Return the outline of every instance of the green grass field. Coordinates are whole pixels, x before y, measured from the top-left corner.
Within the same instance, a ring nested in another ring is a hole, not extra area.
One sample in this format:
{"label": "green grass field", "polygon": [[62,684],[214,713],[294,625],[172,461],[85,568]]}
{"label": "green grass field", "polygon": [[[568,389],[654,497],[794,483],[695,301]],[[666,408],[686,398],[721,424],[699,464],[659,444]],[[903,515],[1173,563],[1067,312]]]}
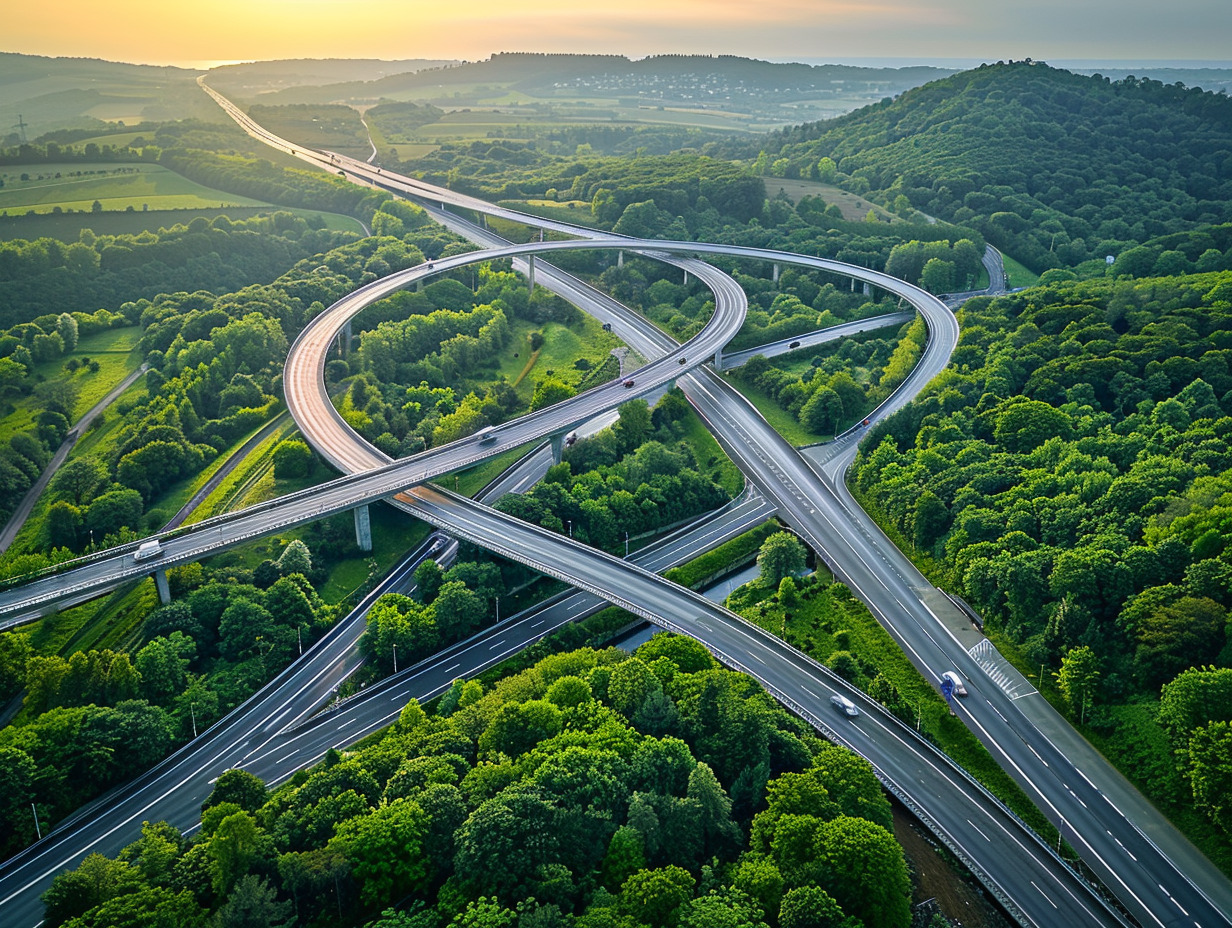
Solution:
{"label": "green grass field", "polygon": [[[621,343],[612,333],[603,331],[600,322],[586,315],[581,324],[573,329],[553,322],[541,326],[522,320],[513,320],[512,326],[513,338],[498,358],[496,378],[503,376],[513,385],[525,402],[529,403],[536,382],[552,372],[561,380],[576,387],[584,377],[585,372],[575,368],[575,362],[580,358],[585,358],[595,366],[601,365],[613,348],[619,347]],[[544,343],[532,363],[527,366],[530,359],[529,336],[533,331],[543,331]]]}
{"label": "green grass field", "polygon": [[5,185],[0,189],[0,213],[51,213],[55,208],[89,213],[97,200],[104,211],[192,209],[213,208],[232,206],[269,206],[262,201],[210,189],[155,164],[134,163],[130,164],[83,165],[82,164],[8,166],[0,175]]}
{"label": "green grass field", "polygon": [[1039,281],[1039,276],[1011,257],[1002,252],[1006,272],[1008,287],[1012,289],[1020,287],[1032,287]]}
{"label": "green grass field", "polygon": [[902,221],[898,217],[881,206],[872,203],[862,196],[850,192],[836,186],[813,180],[773,177],[764,177],[767,195],[773,197],[781,190],[793,203],[797,203],[805,196],[818,196],[827,204],[834,204],[839,207],[846,221],[864,221],[870,209],[882,220],[888,222]]}
{"label": "green grass field", "polygon": [[589,203],[577,200],[561,202],[549,200],[534,199],[532,200],[502,200],[496,205],[518,210],[540,217],[600,229],[599,223],[593,217]]}
{"label": "green grass field", "polygon": [[[73,421],[86,412],[141,363],[141,356],[133,349],[140,334],[135,326],[104,331],[81,339],[74,351],[56,359],[35,365],[32,375],[35,381],[41,383],[62,382],[72,384],[78,391],[73,410]],[[43,403],[37,394],[9,400],[0,405],[0,442],[7,442],[15,433],[33,428],[35,416],[43,409]],[[100,369],[94,373],[83,367],[70,374],[63,365],[71,358],[97,361]]]}

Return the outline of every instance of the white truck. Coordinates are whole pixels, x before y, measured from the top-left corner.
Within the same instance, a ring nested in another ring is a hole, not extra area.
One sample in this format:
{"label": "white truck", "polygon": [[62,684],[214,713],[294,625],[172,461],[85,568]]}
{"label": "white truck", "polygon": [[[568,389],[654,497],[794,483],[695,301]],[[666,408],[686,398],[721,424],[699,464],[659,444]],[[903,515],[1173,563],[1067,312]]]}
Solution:
{"label": "white truck", "polygon": [[138,547],[133,556],[135,561],[139,562],[159,557],[164,553],[160,541],[157,539],[144,542]]}

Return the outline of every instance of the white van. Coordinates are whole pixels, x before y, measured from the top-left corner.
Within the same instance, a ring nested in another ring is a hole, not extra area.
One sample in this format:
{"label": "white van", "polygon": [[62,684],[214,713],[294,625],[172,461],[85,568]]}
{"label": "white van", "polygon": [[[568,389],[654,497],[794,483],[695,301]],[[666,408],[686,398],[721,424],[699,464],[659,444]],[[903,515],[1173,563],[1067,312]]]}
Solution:
{"label": "white van", "polygon": [[138,562],[158,557],[163,554],[163,549],[159,540],[156,539],[144,542],[138,547],[133,556],[134,560]]}
{"label": "white van", "polygon": [[957,696],[964,697],[967,695],[967,690],[958,674],[953,671],[946,671],[941,676],[942,682],[949,680],[952,686],[952,693]]}

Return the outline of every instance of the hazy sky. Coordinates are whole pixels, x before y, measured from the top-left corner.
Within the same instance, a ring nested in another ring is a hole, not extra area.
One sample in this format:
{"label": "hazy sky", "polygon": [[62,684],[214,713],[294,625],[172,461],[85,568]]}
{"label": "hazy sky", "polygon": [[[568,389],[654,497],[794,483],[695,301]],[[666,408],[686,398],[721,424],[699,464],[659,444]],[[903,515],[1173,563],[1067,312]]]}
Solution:
{"label": "hazy sky", "polygon": [[405,0],[25,0],[6,11],[0,50],[54,56],[94,57],[142,63],[200,65],[229,61],[302,57],[483,58],[496,51],[565,51],[616,53],[634,57],[667,52],[740,55],[772,59],[846,59],[866,57],[1088,59],[1232,59],[1232,0],[606,0],[467,0],[463,2]]}

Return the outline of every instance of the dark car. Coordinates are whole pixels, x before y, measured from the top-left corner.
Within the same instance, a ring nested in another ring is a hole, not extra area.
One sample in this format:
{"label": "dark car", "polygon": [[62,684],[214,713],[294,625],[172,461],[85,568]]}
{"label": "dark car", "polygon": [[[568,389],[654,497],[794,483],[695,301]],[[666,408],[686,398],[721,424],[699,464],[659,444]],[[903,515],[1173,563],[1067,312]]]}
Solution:
{"label": "dark car", "polygon": [[635,381],[632,379],[627,379],[623,381],[623,386],[626,388],[631,388],[635,385]]}
{"label": "dark car", "polygon": [[795,349],[800,347],[801,342],[797,340],[790,343],[789,349]]}

